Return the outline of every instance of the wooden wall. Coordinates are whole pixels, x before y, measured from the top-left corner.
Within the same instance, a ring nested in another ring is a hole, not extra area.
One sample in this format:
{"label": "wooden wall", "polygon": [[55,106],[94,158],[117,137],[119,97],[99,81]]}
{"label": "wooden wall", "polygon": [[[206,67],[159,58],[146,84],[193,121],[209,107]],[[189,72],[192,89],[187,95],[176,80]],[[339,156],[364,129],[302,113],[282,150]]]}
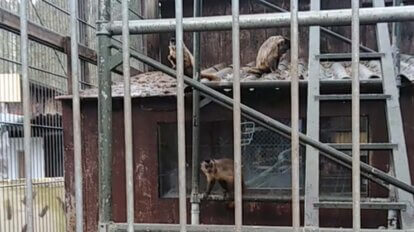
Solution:
{"label": "wooden wall", "polygon": [[[231,63],[231,31],[221,31],[219,32],[202,32],[202,69],[222,62]],[[254,61],[258,50],[260,46],[269,36],[279,34],[289,37],[289,28],[279,28],[275,29],[241,30],[241,63],[244,64]],[[203,10],[203,16],[224,15],[231,15],[231,0],[210,0],[204,1]],[[351,47],[345,43],[330,36],[326,36],[321,32],[321,52],[350,52]],[[402,52],[408,54],[414,54],[414,42],[412,39],[414,35],[414,22],[403,23]],[[240,14],[266,13],[275,12],[267,9],[253,0],[242,0],[240,4]],[[375,27],[371,25],[363,25],[361,28],[361,43],[373,49],[376,49]],[[165,64],[169,64],[166,58],[168,54],[168,43],[169,39],[175,33],[164,33],[160,35],[159,47],[153,47],[156,51],[151,54],[161,54],[161,61]],[[300,56],[307,60],[308,46],[308,27],[300,27]],[[174,1],[169,0],[161,1],[161,17],[166,18],[175,18]],[[322,9],[329,9],[350,8],[350,1],[334,0],[322,1]],[[193,7],[192,0],[184,0],[184,17],[192,17]],[[350,38],[350,26],[333,27],[332,30]],[[285,9],[289,9],[289,0],[267,0]],[[184,37],[186,46],[192,51],[192,33],[185,33]],[[300,10],[309,10],[309,0],[304,0],[300,2]],[[414,0],[409,0],[406,4],[414,4]]]}

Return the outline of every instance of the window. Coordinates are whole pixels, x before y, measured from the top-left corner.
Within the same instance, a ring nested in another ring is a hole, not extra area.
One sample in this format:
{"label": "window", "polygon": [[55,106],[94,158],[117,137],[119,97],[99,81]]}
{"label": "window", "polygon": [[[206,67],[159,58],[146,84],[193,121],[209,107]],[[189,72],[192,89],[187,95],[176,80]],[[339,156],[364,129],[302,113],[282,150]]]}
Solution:
{"label": "window", "polygon": [[[337,164],[327,158],[320,156],[320,191],[321,195],[338,196],[351,196],[352,192],[352,175],[351,170]],[[320,140],[325,143],[352,143],[352,124],[351,117],[345,116],[341,116],[337,117],[323,117],[320,121],[320,127],[321,131],[320,136]],[[368,126],[368,116],[364,116],[360,118],[360,139],[361,143],[366,143],[369,141]],[[368,191],[368,182],[366,178],[361,178],[361,194],[366,195]],[[368,162],[369,151],[361,151],[361,161]],[[346,154],[352,155],[351,151],[344,151]]]}
{"label": "window", "polygon": [[[244,122],[242,129],[242,153],[243,175],[247,190],[245,194],[259,197],[265,195],[290,196],[291,182],[290,140],[278,134],[250,122]],[[161,197],[178,197],[177,144],[177,130],[176,123],[163,123],[158,126],[159,162],[159,188]],[[200,161],[207,159],[233,158],[233,130],[232,121],[218,121],[214,122],[202,122],[200,138]],[[352,195],[352,180],[351,171],[320,155],[320,190],[321,196],[346,197]],[[351,117],[341,117],[323,117],[320,121],[320,140],[325,143],[352,143]],[[191,123],[187,122],[186,129],[186,151],[187,193],[191,192]],[[305,178],[305,148],[300,146],[300,183],[302,195]],[[365,143],[369,141],[368,124],[368,117],[364,116],[360,120],[361,134],[361,142]],[[361,178],[361,193],[365,196],[368,192],[368,180]],[[205,191],[206,183],[205,176],[200,171],[200,192]],[[369,151],[361,151],[361,161],[368,162]],[[212,192],[222,193],[217,183]],[[304,126],[301,119],[300,124],[300,130],[303,131]],[[352,151],[343,151],[350,155]],[[290,120],[282,120],[285,124]]]}
{"label": "window", "polygon": [[[291,185],[290,140],[278,134],[259,126],[251,122],[244,122],[242,126],[242,153],[243,175],[247,189],[246,194],[258,195],[269,194],[286,194],[285,191],[290,193]],[[178,197],[177,140],[177,130],[176,123],[162,123],[158,125],[159,165],[159,188],[161,197]],[[200,161],[207,159],[229,158],[233,159],[233,130],[232,121],[202,122],[200,126]],[[190,193],[191,185],[191,124],[187,123],[186,127],[187,183],[187,192]],[[304,183],[304,153],[305,149],[301,147],[301,151],[300,168],[301,172],[300,179],[302,188]],[[204,191],[206,186],[204,174],[200,172],[200,192]],[[218,183],[213,190],[213,192],[220,189]],[[300,123],[300,129],[302,129],[302,123]]]}

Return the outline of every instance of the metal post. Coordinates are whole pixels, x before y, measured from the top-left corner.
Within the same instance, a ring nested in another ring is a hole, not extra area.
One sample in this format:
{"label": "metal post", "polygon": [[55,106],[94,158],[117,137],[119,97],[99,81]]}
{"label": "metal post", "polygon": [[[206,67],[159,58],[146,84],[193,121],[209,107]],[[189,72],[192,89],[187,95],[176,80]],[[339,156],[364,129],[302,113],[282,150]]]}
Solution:
{"label": "metal post", "polygon": [[128,0],[122,0],[122,20],[123,24],[122,31],[122,39],[123,65],[124,87],[124,121],[125,143],[125,153],[126,187],[127,211],[127,216],[128,232],[134,232],[133,222],[134,224],[134,195],[133,172],[133,154],[132,125],[132,112],[130,80],[130,58],[129,47],[130,43],[129,38],[129,30],[128,25],[129,19],[128,15],[129,13]]}
{"label": "metal post", "polygon": [[185,110],[184,87],[184,83],[183,79],[184,75],[183,44],[183,29],[182,25],[183,17],[183,7],[182,0],[175,0],[176,26],[176,60],[177,64],[176,68],[177,74],[177,117],[178,139],[178,166],[179,202],[179,217],[181,232],[185,232],[187,223],[186,212],[186,169],[185,138]]}
{"label": "metal post", "polygon": [[81,126],[79,88],[79,68],[78,63],[79,59],[78,50],[78,32],[77,9],[77,0],[69,0],[70,7],[70,17],[71,39],[71,53],[72,83],[72,92],[73,96],[72,100],[73,108],[73,124],[74,154],[75,192],[76,224],[76,232],[83,232],[83,199],[82,168],[82,153],[81,146],[82,148],[81,137]]}
{"label": "metal post", "polygon": [[[309,74],[308,82],[307,113],[307,127],[306,131],[307,135],[319,141],[320,111],[320,101],[314,97],[320,94],[320,65],[319,60],[316,56],[320,54],[320,33],[321,31],[319,26],[313,26],[309,28],[309,62],[308,66]],[[310,228],[316,229],[319,225],[319,208],[315,207],[315,203],[319,202],[319,151],[311,146],[306,146],[305,182],[304,218],[304,226]],[[320,10],[321,0],[311,0],[311,10],[316,11]]]}
{"label": "metal post", "polygon": [[[401,23],[397,22],[396,22],[394,23],[393,24],[392,32],[393,30],[392,36],[393,34],[393,39],[392,41],[395,54],[394,58],[395,64],[395,69],[397,76],[397,84],[399,85],[401,84],[400,73],[401,59],[400,55],[401,37]],[[404,3],[400,0],[393,0],[393,5],[396,6],[402,6],[403,4]]]}
{"label": "metal post", "polygon": [[[339,10],[305,11],[298,12],[298,22],[300,26],[335,26],[350,25],[352,12],[350,9],[341,9]],[[369,24],[381,22],[386,22],[407,21],[414,20],[414,6],[406,6],[402,7],[363,8],[360,11],[360,24]],[[290,26],[290,13],[268,13],[264,14],[256,14],[240,15],[239,21],[240,29],[256,29],[263,28],[286,27]],[[231,16],[208,16],[210,17],[183,18],[183,29],[186,31],[205,31],[228,30],[232,30],[232,20]],[[174,32],[176,24],[175,19],[151,19],[147,20],[130,20],[130,34],[136,34],[160,32]],[[120,21],[115,21],[105,25],[105,29],[110,31],[112,35],[120,35],[122,31]]]}
{"label": "metal post", "polygon": [[291,154],[292,176],[292,224],[294,232],[299,232],[300,226],[300,218],[299,179],[299,93],[298,60],[298,45],[299,41],[298,28],[298,0],[290,0],[291,16],[291,69],[290,73],[291,79],[291,134]]}
{"label": "metal post", "polygon": [[24,131],[24,147],[25,169],[25,192],[26,202],[25,207],[26,217],[26,232],[33,232],[33,200],[32,185],[31,152],[31,109],[30,86],[28,74],[28,42],[27,19],[27,0],[21,0],[20,9],[20,23],[21,31],[20,35],[21,43],[21,59],[23,94]]}
{"label": "metal post", "polygon": [[361,224],[360,213],[360,112],[359,79],[359,0],[352,0],[352,188],[353,210],[353,230],[357,232],[360,231]]}
{"label": "metal post", "polygon": [[110,35],[107,31],[103,30],[103,24],[110,22],[111,0],[100,0],[99,4],[97,28],[100,33],[97,33],[98,39],[98,73],[99,77],[98,114],[99,138],[99,219],[100,223],[107,223],[111,220],[112,212],[112,201],[111,197],[112,193],[111,185],[112,171],[112,102],[111,79],[111,75],[110,68],[108,64],[111,54],[110,46],[111,42]]}
{"label": "metal post", "polygon": [[[193,119],[192,142],[192,184],[191,207],[191,225],[199,225],[200,210],[199,208],[200,200],[198,196],[199,192],[199,152],[200,148],[199,144],[200,140],[199,138],[200,130],[200,96],[199,91],[194,89],[193,92]],[[193,32],[193,48],[194,60],[193,79],[199,82],[200,76],[201,52],[200,39],[200,32]],[[194,17],[200,17],[202,14],[202,0],[194,0]]]}
{"label": "metal post", "polygon": [[241,168],[241,114],[240,103],[241,99],[240,92],[240,37],[239,14],[239,0],[232,0],[232,45],[233,67],[233,122],[234,150],[234,179],[235,219],[235,229],[237,232],[241,232],[242,222],[242,200],[241,177],[242,173]]}
{"label": "metal post", "polygon": [[[291,136],[291,128],[280,122],[241,103],[241,111],[245,117],[257,123],[267,129],[268,129],[288,138]],[[348,155],[326,144],[320,142],[302,133],[299,133],[300,144],[309,145],[321,151],[321,154],[339,164],[346,167],[351,168],[352,158]],[[414,194],[414,187],[378,169],[361,161],[360,166],[366,178],[378,182],[384,182],[395,186],[409,194]],[[233,109],[233,99],[205,85],[186,76],[184,76],[184,83],[198,90],[205,96],[209,98],[216,103],[229,109]],[[178,74],[172,69],[162,64],[155,60],[137,52],[132,51],[130,56],[141,61],[153,67],[154,68],[174,77]],[[120,49],[121,47],[113,43],[114,48]]]}

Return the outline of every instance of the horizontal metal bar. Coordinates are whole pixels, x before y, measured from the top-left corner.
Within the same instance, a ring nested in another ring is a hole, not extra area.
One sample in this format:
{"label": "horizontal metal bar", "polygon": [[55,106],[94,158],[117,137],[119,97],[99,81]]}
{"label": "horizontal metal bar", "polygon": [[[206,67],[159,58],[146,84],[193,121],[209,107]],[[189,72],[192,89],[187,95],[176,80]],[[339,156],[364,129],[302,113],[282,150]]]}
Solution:
{"label": "horizontal metal bar", "polygon": [[[180,231],[180,225],[176,224],[134,224],[134,230],[137,232],[148,232],[152,231],[163,232],[165,231],[172,232]],[[186,229],[189,232],[209,232],[213,231],[218,232],[234,232],[234,225],[187,225]],[[273,226],[242,226],[242,231],[245,232],[294,232],[293,228],[289,227]],[[127,227],[127,223],[111,223],[106,225],[107,231],[110,232],[121,232],[126,231]],[[353,230],[349,228],[345,229],[346,228],[337,229],[339,228],[318,228],[318,232],[352,232]],[[377,232],[382,230],[376,229],[361,229],[360,232]],[[401,232],[406,230],[387,230],[387,232]],[[301,231],[316,231],[308,229],[301,227]]]}
{"label": "horizontal metal bar", "polygon": [[[240,84],[242,88],[272,88],[285,87],[289,87],[291,82],[288,80],[261,81],[260,81],[251,81],[241,82]],[[351,87],[351,79],[340,79],[336,80],[332,79],[333,80],[321,80],[320,83],[321,87],[332,87],[336,86],[339,87],[343,86],[346,87]],[[367,80],[361,80],[359,85],[366,87],[381,87],[382,80],[378,79],[369,79]],[[205,82],[204,85],[214,88],[232,88],[232,82]],[[299,80],[299,87],[307,87],[309,81],[305,80]]]}
{"label": "horizontal metal bar", "polygon": [[[351,53],[328,53],[326,54],[321,54],[314,56],[317,58],[321,60],[322,61],[326,60],[330,61],[335,60],[351,60]],[[373,59],[379,59],[381,58],[386,54],[382,53],[375,52],[371,53],[360,53],[360,60]]]}
{"label": "horizontal metal bar", "polygon": [[[64,129],[62,127],[48,126],[36,124],[31,124],[31,127],[39,128],[44,129],[62,130]],[[23,126],[23,123],[7,122],[0,121],[0,126],[3,125],[18,126],[18,127]]]}
{"label": "horizontal metal bar", "polygon": [[[310,11],[303,11],[298,13],[298,23],[302,26],[327,26],[350,25],[351,21],[351,9],[342,9],[338,10]],[[360,9],[360,24],[371,24],[381,22],[410,21],[414,19],[414,6],[405,6],[401,7],[366,8]],[[253,29],[279,27],[289,27],[291,19],[290,13],[272,13],[270,14],[252,14],[240,16],[240,29]],[[208,31],[231,30],[232,26],[232,16],[211,16],[207,17],[183,18],[183,27],[184,31]],[[131,34],[139,34],[163,32],[171,32],[175,31],[176,24],[175,19],[150,19],[146,20],[132,20],[129,27]],[[106,24],[106,30],[115,35],[120,35],[122,25],[121,20]]]}
{"label": "horizontal metal bar", "polygon": [[[290,187],[285,189],[273,189],[268,191],[276,191],[271,194],[256,194],[252,193],[248,195],[243,195],[242,197],[243,201],[250,202],[284,202],[292,200],[290,193]],[[322,201],[328,202],[329,201],[336,201],[336,202],[340,201],[344,202],[353,200],[350,196],[346,196],[342,195],[322,195],[318,198]],[[231,196],[225,197],[219,194],[212,194],[207,197],[203,194],[198,194],[198,199],[205,201],[226,201],[234,199]],[[387,198],[374,198],[362,197],[361,199],[364,201],[387,202],[390,200]],[[299,197],[302,202],[304,198],[303,194]],[[172,199],[172,197],[168,199]],[[386,188],[388,187],[383,186]]]}
{"label": "horizontal metal bar", "polygon": [[[405,203],[395,202],[362,202],[360,203],[361,209],[387,209],[400,210],[404,210],[406,209],[406,205]],[[318,202],[314,204],[314,206],[319,208],[336,209],[352,209],[352,202],[338,202],[332,201],[334,202]]]}
{"label": "horizontal metal bar", "polygon": [[[350,100],[352,99],[352,95],[348,94],[329,94],[325,95],[317,95],[316,94],[315,99],[318,99],[322,101],[326,101],[345,100]],[[391,98],[391,95],[381,94],[360,94],[360,99],[363,100],[383,100]]]}
{"label": "horizontal metal bar", "polygon": [[[280,122],[245,105],[241,103],[241,108],[243,116],[259,124],[265,128],[276,132],[285,137],[289,138],[291,134],[291,128]],[[324,156],[341,164],[349,165],[352,161],[350,156],[342,152],[309,137],[302,133],[299,134],[301,144],[309,145],[319,150]],[[360,163],[362,172],[370,179],[379,179],[397,187],[414,195],[414,187],[380,170],[365,163]],[[216,103],[227,108],[232,109],[233,105],[233,100],[225,95],[212,89],[197,81],[184,75],[184,83],[191,86],[195,89],[200,91],[203,95],[212,99]],[[131,56],[136,59],[149,65],[174,77],[176,76],[176,71],[142,54],[131,51]],[[111,45],[119,48],[119,45]]]}
{"label": "horizontal metal bar", "polygon": [[[349,44],[351,44],[351,39],[348,38],[344,36],[329,29],[324,27],[320,27],[320,31],[328,35],[332,36]],[[283,8],[276,5],[267,1],[263,0],[257,0],[258,2],[267,7],[271,9],[276,10],[282,12],[289,12]],[[376,51],[361,44],[360,45],[361,50],[367,51],[370,52],[374,52]]]}
{"label": "horizontal metal bar", "polygon": [[[361,150],[391,150],[397,148],[397,144],[387,143],[361,143],[360,146]],[[327,143],[327,145],[339,150],[351,150],[352,148],[352,144],[350,143]]]}

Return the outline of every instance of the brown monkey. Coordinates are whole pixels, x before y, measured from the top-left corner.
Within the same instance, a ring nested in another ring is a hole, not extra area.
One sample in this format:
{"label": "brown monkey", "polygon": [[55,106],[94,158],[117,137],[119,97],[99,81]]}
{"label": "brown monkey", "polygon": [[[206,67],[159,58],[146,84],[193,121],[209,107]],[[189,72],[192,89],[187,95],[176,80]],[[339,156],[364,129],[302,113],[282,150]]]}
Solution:
{"label": "brown monkey", "polygon": [[282,36],[278,35],[279,36],[271,36],[263,43],[259,49],[256,59],[256,63],[255,67],[249,68],[248,72],[261,75],[260,74],[273,72],[277,70],[282,55],[286,53],[286,51],[290,49],[290,40]]}
{"label": "brown monkey", "polygon": [[[234,162],[230,159],[224,158],[222,159],[218,159],[204,160],[201,164],[201,170],[205,175],[207,179],[207,186],[205,196],[208,196],[213,188],[217,181],[224,190],[223,194],[226,199],[229,193],[233,193],[234,189]],[[233,201],[228,204],[228,208],[234,208],[234,203]],[[245,188],[243,178],[242,180],[242,192]]]}
{"label": "brown monkey", "polygon": [[[184,74],[187,76],[191,77],[193,76],[194,58],[192,54],[189,50],[185,45],[183,42],[184,58]],[[172,68],[175,69],[176,67],[176,41],[174,37],[173,36],[170,40],[169,45],[169,54],[167,58],[170,62],[172,64]],[[201,73],[201,78],[203,78],[207,79],[211,81],[216,81],[220,80],[218,77],[213,74],[207,73]]]}

